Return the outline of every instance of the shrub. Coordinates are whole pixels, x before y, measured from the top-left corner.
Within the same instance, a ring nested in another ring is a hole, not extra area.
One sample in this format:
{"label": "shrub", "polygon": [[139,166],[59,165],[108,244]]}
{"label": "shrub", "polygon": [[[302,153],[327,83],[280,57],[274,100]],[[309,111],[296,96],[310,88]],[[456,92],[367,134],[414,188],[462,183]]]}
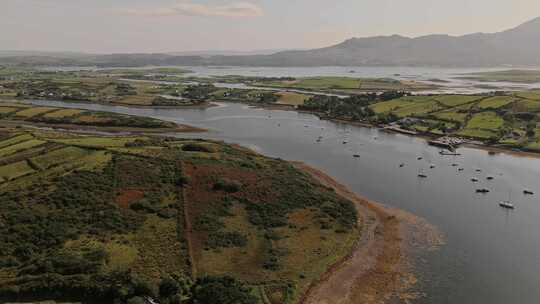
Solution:
{"label": "shrub", "polygon": [[228,193],[235,193],[241,190],[241,185],[239,182],[227,179],[219,179],[214,185],[213,189],[219,191],[224,191]]}

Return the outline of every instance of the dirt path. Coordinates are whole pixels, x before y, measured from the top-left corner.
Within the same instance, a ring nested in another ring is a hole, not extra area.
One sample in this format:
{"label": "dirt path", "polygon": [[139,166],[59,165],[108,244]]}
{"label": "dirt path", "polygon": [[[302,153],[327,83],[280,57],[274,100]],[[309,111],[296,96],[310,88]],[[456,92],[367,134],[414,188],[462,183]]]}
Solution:
{"label": "dirt path", "polygon": [[393,299],[407,300],[419,296],[410,290],[417,281],[412,272],[410,260],[411,248],[433,248],[443,243],[439,232],[432,226],[423,220],[405,212],[388,208],[359,196],[324,173],[301,163],[295,163],[296,167],[308,173],[324,185],[332,188],[340,195],[356,204],[359,215],[359,222],[362,226],[360,240],[351,255],[339,264],[333,267],[317,282],[308,291],[300,303],[308,304],[386,303]]}
{"label": "dirt path", "polygon": [[[186,196],[184,188],[182,188],[180,192],[181,192],[184,209],[183,207],[183,215],[184,219],[183,221],[187,246],[191,269],[191,278],[196,280],[197,276],[197,270],[194,255],[192,239],[193,227],[190,219],[189,202]],[[184,172],[184,168],[185,168],[183,164],[181,164],[181,172]]]}

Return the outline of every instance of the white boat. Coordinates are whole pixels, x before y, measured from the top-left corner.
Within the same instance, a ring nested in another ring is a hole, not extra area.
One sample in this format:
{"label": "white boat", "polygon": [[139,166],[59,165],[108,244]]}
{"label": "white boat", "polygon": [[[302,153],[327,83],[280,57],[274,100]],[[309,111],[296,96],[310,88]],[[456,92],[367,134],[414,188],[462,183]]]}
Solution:
{"label": "white boat", "polygon": [[513,205],[511,202],[507,201],[503,201],[499,203],[499,206],[503,207],[501,208],[511,209],[515,209],[514,203]]}
{"label": "white boat", "polygon": [[511,192],[509,192],[509,199],[505,201],[501,201],[499,204],[500,207],[507,209],[515,209],[515,207],[513,203],[511,201]]}

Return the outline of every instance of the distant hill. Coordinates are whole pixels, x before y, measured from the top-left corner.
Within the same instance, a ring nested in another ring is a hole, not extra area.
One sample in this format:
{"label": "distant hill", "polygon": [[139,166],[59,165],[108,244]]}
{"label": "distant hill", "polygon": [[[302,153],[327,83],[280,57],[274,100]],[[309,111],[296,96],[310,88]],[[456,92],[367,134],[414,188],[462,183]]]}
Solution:
{"label": "distant hill", "polygon": [[433,35],[411,38],[397,35],[362,38],[353,38],[336,45],[324,48],[309,50],[283,51],[272,54],[250,55],[232,55],[194,54],[189,56],[181,54],[128,54],[69,56],[48,55],[16,56],[0,58],[0,64],[86,65],[109,66],[177,65],[226,65],[249,66],[442,66],[465,67],[494,66],[540,66],[540,17],[509,30],[496,33],[478,33],[461,36]]}

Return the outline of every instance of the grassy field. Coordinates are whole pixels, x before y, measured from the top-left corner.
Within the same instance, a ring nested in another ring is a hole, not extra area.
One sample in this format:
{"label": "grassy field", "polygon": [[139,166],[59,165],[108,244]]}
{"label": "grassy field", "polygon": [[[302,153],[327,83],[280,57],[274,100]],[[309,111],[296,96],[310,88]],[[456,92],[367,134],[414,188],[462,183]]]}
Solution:
{"label": "grassy field", "polygon": [[149,118],[124,115],[111,113],[97,112],[75,109],[68,109],[36,106],[13,103],[6,103],[11,106],[5,108],[10,110],[0,114],[2,119],[6,121],[23,120],[29,123],[36,123],[54,125],[62,124],[65,125],[75,125],[81,128],[89,126],[104,128],[110,128],[119,127],[144,129],[150,131],[154,129],[175,129],[178,127],[176,124],[155,119]]}
{"label": "grassy field", "polygon": [[83,112],[82,110],[74,109],[63,109],[45,114],[44,117],[49,118],[60,118],[71,117],[82,113]]}
{"label": "grassy field", "polygon": [[55,109],[56,108],[44,107],[34,107],[26,109],[16,112],[15,116],[17,117],[26,118],[31,118],[45,113],[54,111]]}
{"label": "grassy field", "polygon": [[60,164],[72,162],[90,154],[89,151],[75,147],[67,147],[61,149],[55,150],[48,153],[31,158],[31,162],[43,170]]}
{"label": "grassy field", "polygon": [[456,95],[441,95],[443,96],[438,96],[434,98],[435,100],[439,102],[445,106],[452,107],[458,106],[476,101],[482,98],[481,96]]}
{"label": "grassy field", "polygon": [[26,161],[22,161],[18,162],[2,166],[0,166],[0,178],[4,181],[8,181],[14,179],[18,177],[24,176],[34,172],[34,170],[30,167]]}
{"label": "grassy field", "polygon": [[477,104],[477,107],[481,109],[497,109],[505,106],[513,102],[514,100],[515,99],[511,96],[495,96],[497,97],[493,97],[485,99],[481,101]]}
{"label": "grassy field", "polygon": [[45,142],[40,140],[34,139],[30,139],[30,140],[11,145],[0,149],[0,157],[3,157],[11,154],[38,146],[44,144]]}
{"label": "grassy field", "polygon": [[369,107],[377,114],[382,114],[393,113],[399,117],[416,116],[421,116],[425,114],[437,111],[442,109],[442,107],[436,100],[429,96],[410,96],[384,102],[376,103]]}
{"label": "grassy field", "polygon": [[[239,288],[227,287],[237,293],[229,296],[253,295],[256,302],[271,298],[274,303],[295,303],[312,281],[318,279],[330,265],[347,254],[357,240],[356,212],[352,204],[316,182],[284,161],[267,158],[221,143],[149,137],[118,137],[84,136],[54,131],[30,131],[3,128],[0,154],[0,213],[9,226],[0,225],[0,235],[11,235],[0,240],[0,271],[0,299],[12,300],[22,296],[32,295],[35,300],[57,298],[46,291],[54,290],[70,296],[61,299],[75,301],[84,293],[107,304],[115,298],[122,301],[151,294],[163,303],[182,293],[184,300],[193,299],[206,304],[210,299],[201,298],[190,286],[199,289],[205,286],[201,278],[208,276],[213,280],[234,280]],[[157,288],[166,281],[180,287],[170,295]],[[46,151],[33,149],[29,143],[41,143]],[[94,284],[101,286],[99,292],[93,289]],[[8,158],[1,153],[10,150]]]}
{"label": "grassy field", "polygon": [[280,97],[279,98],[277,102],[278,104],[293,105],[299,105],[304,104],[304,103],[309,97],[308,95],[292,92],[281,92],[276,94]]}
{"label": "grassy field", "polygon": [[309,77],[281,80],[271,80],[260,79],[254,84],[258,86],[264,86],[280,88],[293,88],[309,90],[334,90],[351,92],[372,91],[412,90],[424,89],[428,89],[429,86],[421,83],[411,82],[402,82],[397,80],[384,78],[365,78],[343,77],[337,77],[328,76],[324,77]]}

